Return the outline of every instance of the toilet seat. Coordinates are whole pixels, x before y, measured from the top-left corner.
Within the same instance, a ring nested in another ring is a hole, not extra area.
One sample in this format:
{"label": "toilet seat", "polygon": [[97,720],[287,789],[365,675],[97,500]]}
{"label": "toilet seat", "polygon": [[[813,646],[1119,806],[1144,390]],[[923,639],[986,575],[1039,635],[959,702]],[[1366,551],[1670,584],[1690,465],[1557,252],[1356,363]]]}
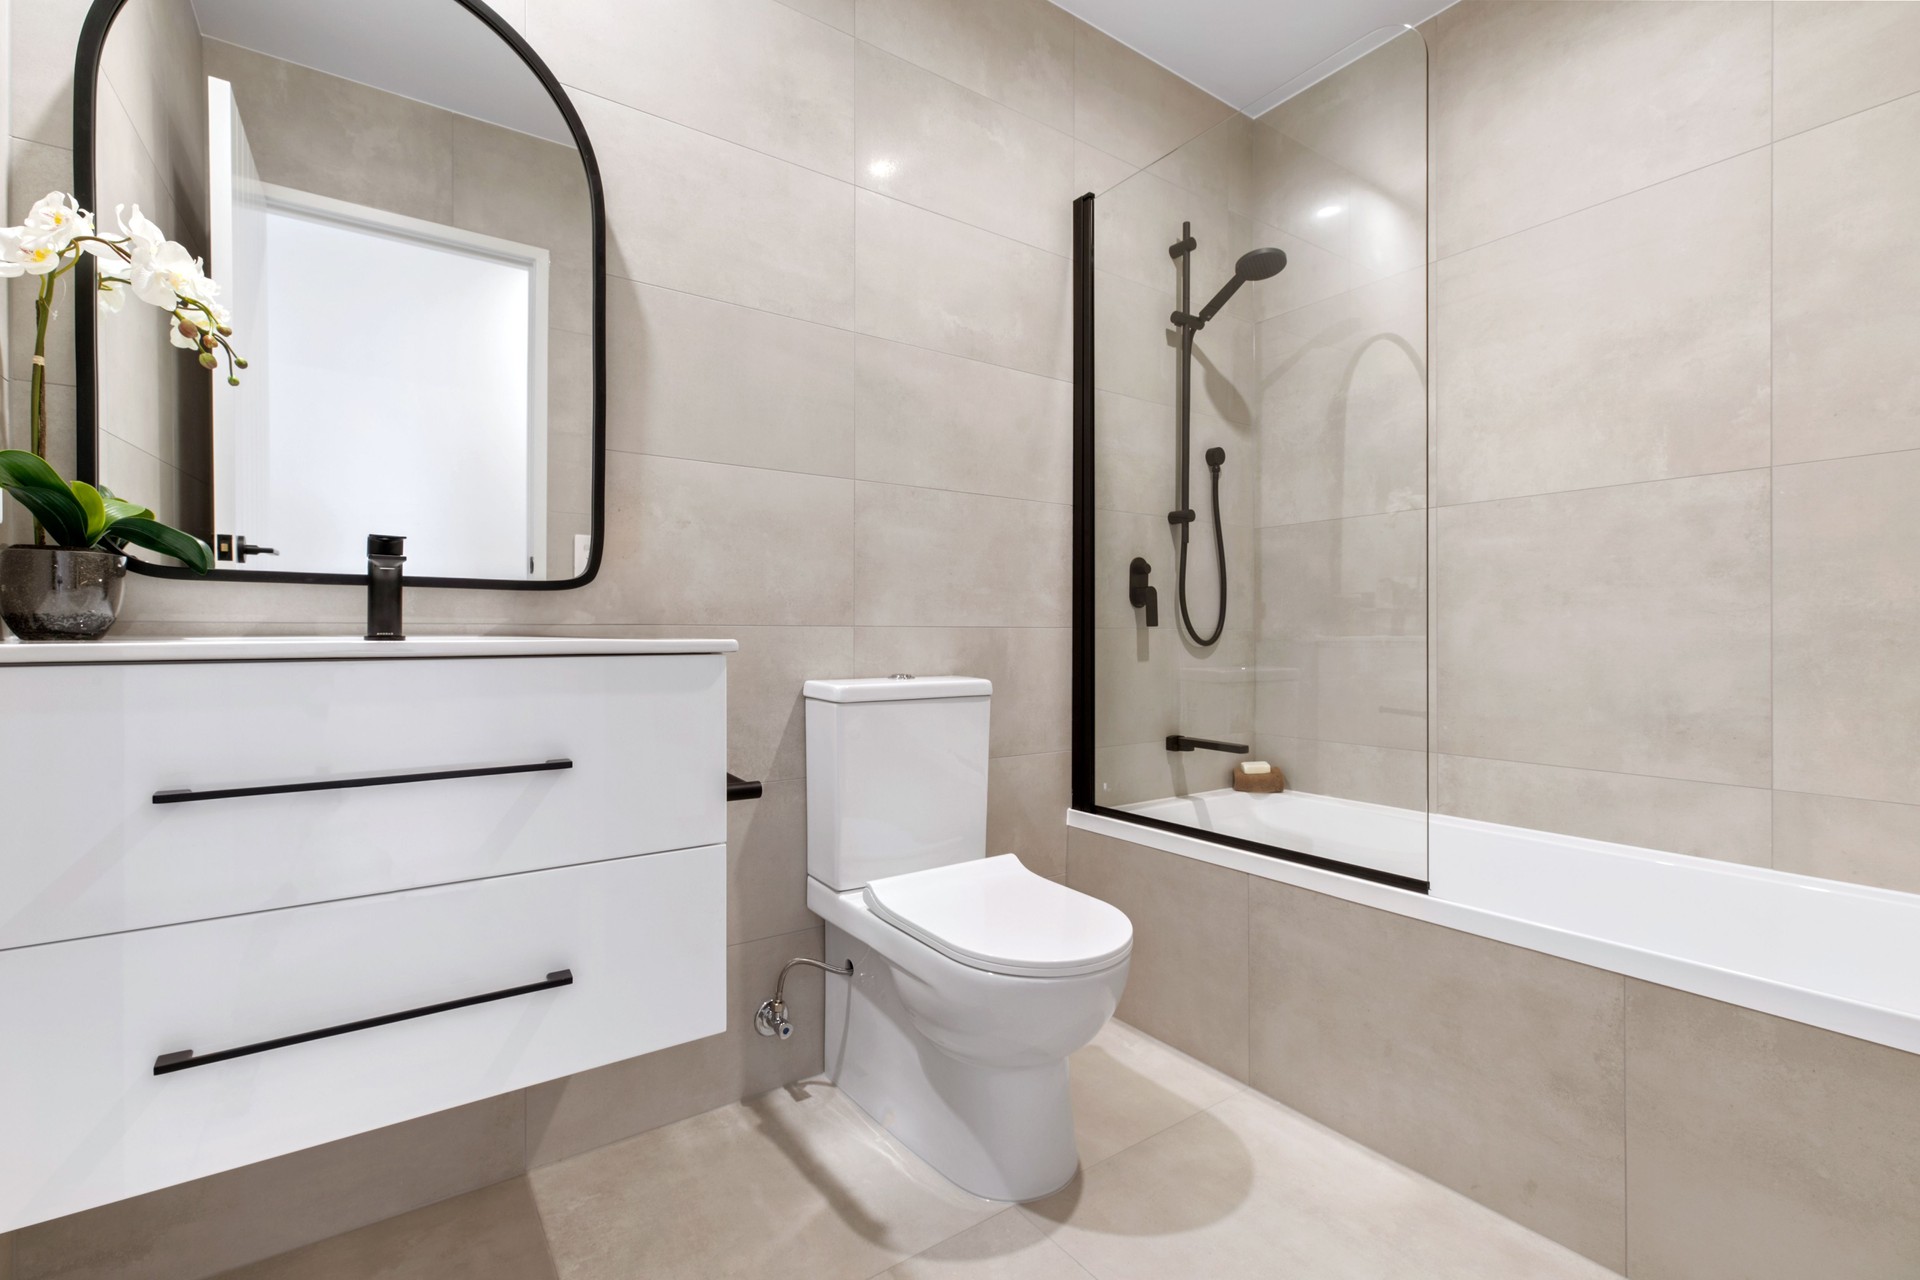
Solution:
{"label": "toilet seat", "polygon": [[1128,958],[1133,933],[1127,916],[1111,905],[1033,874],[1012,853],[869,881],[863,897],[872,914],[954,960],[978,970],[1020,977],[1062,977],[1100,972]]}

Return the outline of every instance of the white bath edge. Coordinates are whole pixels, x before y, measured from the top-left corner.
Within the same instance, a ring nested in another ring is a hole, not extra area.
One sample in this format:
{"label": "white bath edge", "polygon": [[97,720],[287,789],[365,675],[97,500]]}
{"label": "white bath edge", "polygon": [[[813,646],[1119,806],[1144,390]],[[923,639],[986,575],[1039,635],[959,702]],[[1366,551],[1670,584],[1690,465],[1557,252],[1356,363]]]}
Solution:
{"label": "white bath edge", "polygon": [[[1419,893],[1104,815],[1070,809],[1068,827],[1141,845],[1515,946],[1920,1055],[1920,1015],[1551,925],[1449,899],[1440,892]],[[1431,820],[1434,881],[1446,884],[1449,861],[1465,846],[1517,837],[1545,839],[1572,849],[1589,848],[1693,865],[1702,874],[1740,878],[1765,877],[1799,881],[1842,895],[1912,901],[1914,896],[1842,885],[1732,864],[1608,845],[1470,820],[1435,815]]]}

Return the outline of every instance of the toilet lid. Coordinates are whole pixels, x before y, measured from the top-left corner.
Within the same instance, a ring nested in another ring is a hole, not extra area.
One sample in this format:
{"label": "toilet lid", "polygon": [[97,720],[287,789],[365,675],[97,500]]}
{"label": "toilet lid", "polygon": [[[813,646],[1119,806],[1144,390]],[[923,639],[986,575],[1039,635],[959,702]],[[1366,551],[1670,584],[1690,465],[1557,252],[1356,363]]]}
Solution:
{"label": "toilet lid", "polygon": [[874,914],[961,963],[983,970],[1017,976],[1056,977],[1095,972],[1117,964],[1131,952],[1132,928],[1126,915],[1111,905],[1033,874],[1012,853],[871,881],[864,890],[865,901]]}

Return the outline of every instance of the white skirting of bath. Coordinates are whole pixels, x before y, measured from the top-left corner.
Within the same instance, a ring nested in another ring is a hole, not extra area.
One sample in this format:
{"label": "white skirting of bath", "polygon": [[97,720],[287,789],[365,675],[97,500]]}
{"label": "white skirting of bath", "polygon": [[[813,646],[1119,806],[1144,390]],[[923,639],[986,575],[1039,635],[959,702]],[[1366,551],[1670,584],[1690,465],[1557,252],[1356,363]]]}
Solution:
{"label": "white skirting of bath", "polygon": [[[1070,812],[1068,825],[1342,898],[1920,1054],[1920,895],[1857,886],[1766,869],[1488,823],[1289,793],[1264,797],[1226,791],[1132,807],[1168,821],[1194,821],[1173,806],[1183,806],[1217,831],[1418,877],[1413,858],[1421,850],[1431,892],[1423,894],[1211,842],[1204,832],[1170,832],[1102,814]],[[1360,838],[1379,841],[1352,858],[1335,851]]]}

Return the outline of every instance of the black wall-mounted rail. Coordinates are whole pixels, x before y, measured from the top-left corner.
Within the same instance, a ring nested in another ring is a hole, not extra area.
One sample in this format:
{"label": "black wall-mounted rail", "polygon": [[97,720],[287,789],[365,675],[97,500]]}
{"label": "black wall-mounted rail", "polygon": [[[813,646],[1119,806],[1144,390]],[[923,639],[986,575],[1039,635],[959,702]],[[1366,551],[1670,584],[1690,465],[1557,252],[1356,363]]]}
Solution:
{"label": "black wall-mounted rail", "polygon": [[727,776],[727,802],[761,798],[764,792],[763,782],[744,780],[728,772]]}
{"label": "black wall-mounted rail", "polygon": [[1166,749],[1170,752],[1190,752],[1197,749],[1202,749],[1233,754],[1248,754],[1251,749],[1248,745],[1177,735],[1170,735],[1165,740]]}
{"label": "black wall-mounted rail", "polygon": [[205,1054],[197,1054],[192,1050],[181,1050],[160,1055],[154,1062],[153,1075],[162,1075],[436,1014],[572,985],[575,980],[571,969],[561,969],[548,974],[543,981],[459,999]]}
{"label": "black wall-mounted rail", "polygon": [[174,804],[247,797],[395,785],[467,778],[570,770],[573,766],[571,759],[553,759],[541,762],[525,764],[359,777],[333,778],[306,782],[206,790],[178,789],[155,792],[151,798],[153,804]]}

